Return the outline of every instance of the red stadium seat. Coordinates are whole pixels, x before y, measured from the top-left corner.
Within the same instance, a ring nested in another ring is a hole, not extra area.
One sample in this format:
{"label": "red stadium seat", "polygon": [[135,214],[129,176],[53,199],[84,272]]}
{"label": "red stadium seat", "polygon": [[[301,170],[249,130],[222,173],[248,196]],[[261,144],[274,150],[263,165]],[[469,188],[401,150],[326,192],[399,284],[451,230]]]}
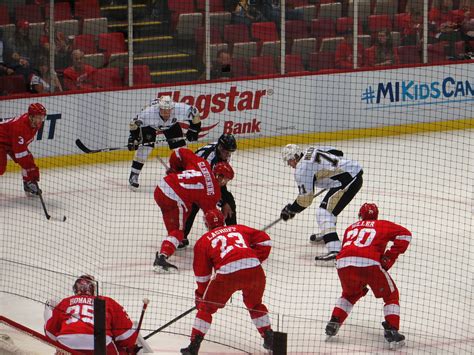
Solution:
{"label": "red stadium seat", "polygon": [[25,20],[31,23],[34,23],[43,22],[44,19],[39,6],[35,4],[30,4],[28,5],[20,5],[15,8],[15,17],[17,22],[21,20]]}
{"label": "red stadium seat", "polygon": [[80,19],[97,18],[101,17],[99,4],[98,4],[97,0],[80,0],[76,2],[75,7],[75,13],[76,17]]}
{"label": "red stadium seat", "polygon": [[[59,2],[54,4],[54,15],[55,21],[72,20],[70,4],[67,2]],[[49,15],[50,9],[49,4],[44,8],[45,10],[45,17],[47,18],[51,17]]]}
{"label": "red stadium seat", "polygon": [[392,22],[392,18],[387,14],[382,14],[380,15],[372,15],[368,16],[368,28],[370,33],[372,34],[381,30],[386,30],[391,31],[393,27]]}
{"label": "red stadium seat", "polygon": [[321,38],[334,37],[336,36],[336,27],[335,23],[333,19],[313,19],[311,22],[311,35],[317,38]]}
{"label": "red stadium seat", "polygon": [[[203,55],[205,42],[205,28],[206,27],[202,26],[196,29],[195,34],[196,52],[196,56],[200,58]],[[222,43],[221,34],[218,28],[214,26],[213,25],[210,29],[210,44],[213,44]],[[212,61],[215,58],[211,58]]]}
{"label": "red stadium seat", "polygon": [[[225,11],[224,2],[224,0],[210,0],[210,12],[220,12]],[[205,12],[205,0],[196,0],[196,9],[201,12]]]}
{"label": "red stadium seat", "polygon": [[9,15],[8,11],[8,7],[5,5],[0,5],[0,26],[2,25],[6,25],[10,23]]}
{"label": "red stadium seat", "polygon": [[97,70],[95,74],[96,83],[99,88],[103,88],[122,87],[122,80],[120,76],[119,68],[103,68]]}
{"label": "red stadium seat", "polygon": [[277,72],[274,61],[274,58],[270,56],[260,56],[258,57],[252,57],[250,60],[250,74],[255,75],[259,75],[276,74]]}
{"label": "red stadium seat", "polygon": [[81,49],[84,53],[85,54],[93,54],[97,53],[97,48],[94,35],[90,34],[85,34],[83,35],[79,35],[75,36],[73,45],[74,49]]}
{"label": "red stadium seat", "polygon": [[12,75],[10,76],[3,76],[1,80],[0,81],[0,95],[5,95],[21,93],[27,92],[25,81],[23,76],[21,75]]}
{"label": "red stadium seat", "polygon": [[[135,65],[133,68],[133,80],[134,86],[141,85],[145,85],[152,84],[152,83],[149,66],[145,65]],[[129,75],[129,68],[125,66],[124,71],[124,83],[127,87],[129,83],[128,77]]]}
{"label": "red stadium seat", "polygon": [[224,41],[230,43],[228,44],[232,44],[242,42],[248,42],[250,41],[249,30],[247,26],[243,24],[229,24],[224,26]]}
{"label": "red stadium seat", "polygon": [[445,50],[446,44],[445,42],[438,42],[440,43],[428,44],[427,49],[428,59],[428,63],[445,62],[447,59]]}
{"label": "red stadium seat", "polygon": [[247,61],[241,58],[233,58],[231,64],[231,70],[234,78],[245,77],[249,75],[248,70],[248,66]]}
{"label": "red stadium seat", "polygon": [[[336,20],[336,33],[339,35],[347,33],[349,30],[353,30],[354,25],[354,21],[353,18],[349,17],[341,17]],[[358,33],[361,34],[363,33],[363,27],[361,22],[359,20],[358,29]]]}
{"label": "red stadium seat", "polygon": [[253,23],[252,26],[252,37],[256,40],[261,42],[266,41],[275,41],[279,40],[279,38],[276,26],[274,22],[261,22],[257,23]]}
{"label": "red stadium seat", "polygon": [[286,38],[290,40],[309,37],[305,21],[301,20],[289,20],[285,22],[285,28]]}
{"label": "red stadium seat", "polygon": [[116,53],[120,53],[127,52],[127,50],[123,33],[119,32],[113,33],[102,33],[98,35],[98,43],[99,49],[103,51],[107,61],[111,54]]}
{"label": "red stadium seat", "polygon": [[[285,73],[292,73],[303,72],[306,70],[305,69],[303,65],[302,59],[300,55],[291,54],[287,54],[286,56],[285,54]],[[281,69],[279,63],[280,65],[280,57],[278,57],[277,60],[277,66]]]}
{"label": "red stadium seat", "polygon": [[334,53],[330,52],[314,52],[310,54],[309,63],[309,69],[313,71],[317,71],[331,69],[335,69],[335,58]]}
{"label": "red stadium seat", "polygon": [[397,48],[399,57],[400,64],[414,64],[421,63],[421,59],[420,50],[418,46],[414,45],[409,45],[407,46],[400,46]]}

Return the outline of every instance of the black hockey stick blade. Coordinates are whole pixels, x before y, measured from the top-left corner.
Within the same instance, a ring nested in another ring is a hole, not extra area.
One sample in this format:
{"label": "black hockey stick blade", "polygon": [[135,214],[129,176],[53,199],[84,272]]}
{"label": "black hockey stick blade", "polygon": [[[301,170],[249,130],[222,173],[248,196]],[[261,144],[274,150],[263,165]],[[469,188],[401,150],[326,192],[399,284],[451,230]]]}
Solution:
{"label": "black hockey stick blade", "polygon": [[128,146],[116,147],[110,147],[98,149],[90,149],[84,145],[80,139],[76,139],[76,141],[75,142],[79,149],[88,154],[91,153],[109,152],[109,151],[126,149],[127,147]]}
{"label": "black hockey stick blade", "polygon": [[44,200],[42,196],[42,193],[41,193],[37,196],[39,196],[42,207],[45,215],[48,221],[49,220],[53,220],[65,222],[66,220],[66,216],[64,216],[61,218],[57,217],[53,217],[50,215],[49,214],[46,208],[46,206]]}

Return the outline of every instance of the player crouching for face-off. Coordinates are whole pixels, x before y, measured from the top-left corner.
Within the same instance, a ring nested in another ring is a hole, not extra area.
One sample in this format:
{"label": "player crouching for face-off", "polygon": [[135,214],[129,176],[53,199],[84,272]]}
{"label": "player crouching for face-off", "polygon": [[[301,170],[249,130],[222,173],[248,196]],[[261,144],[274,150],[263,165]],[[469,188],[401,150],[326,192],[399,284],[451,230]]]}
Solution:
{"label": "player crouching for face-off", "polygon": [[154,197],[162,212],[168,235],[163,241],[159,252],[157,252],[154,264],[154,272],[167,272],[178,269],[175,265],[170,264],[167,260],[175,251],[184,236],[185,223],[191,211],[192,205],[195,204],[205,212],[215,208],[221,197],[220,188],[234,178],[234,171],[228,162],[221,162],[216,164],[213,170],[206,160],[196,155],[190,149],[182,147],[174,150],[169,158],[169,169],[166,176],[161,179],[155,190]]}
{"label": "player crouching for face-off", "polygon": [[[129,179],[129,186],[132,191],[138,190],[139,186],[138,179],[145,162],[155,146],[157,132],[162,132],[166,138],[170,149],[175,149],[181,147],[186,146],[186,140],[191,141],[198,141],[198,135],[201,129],[200,115],[196,107],[183,103],[175,103],[170,96],[162,96],[143,109],[129,124],[130,132],[128,143],[128,149],[136,151],[132,164]],[[185,138],[180,123],[189,124]]]}
{"label": "player crouching for face-off", "polygon": [[105,301],[106,313],[106,355],[135,354],[134,350],[138,334],[125,310],[120,304],[110,297],[96,295],[96,281],[92,275],[82,275],[75,282],[73,286],[74,295],[63,299],[56,305],[47,304],[45,310],[45,333],[47,337],[73,350],[78,354],[89,355],[94,355],[94,299],[97,297]]}
{"label": "player crouching for face-off", "polygon": [[350,202],[361,188],[363,181],[362,177],[363,173],[361,166],[355,161],[343,157],[343,152],[333,147],[310,147],[305,150],[294,144],[289,144],[282,149],[282,160],[295,170],[295,179],[298,187],[299,193],[295,201],[291,204],[286,205],[281,212],[281,218],[285,221],[289,220],[312,204],[316,187],[327,190],[316,213],[316,219],[321,232],[319,235],[313,234],[309,240],[313,242],[324,241],[328,251],[327,254],[315,257],[316,262],[326,264],[331,263],[333,266],[336,256],[341,248],[341,244],[336,229],[337,217]]}
{"label": "player crouching for face-off", "polygon": [[[266,277],[261,263],[268,258],[271,248],[271,239],[265,232],[242,225],[225,226],[223,214],[217,209],[211,209],[205,213],[204,217],[206,226],[208,230],[195,244],[193,266],[197,287],[195,292],[196,306],[198,310],[191,333],[191,342],[187,348],[180,349],[182,354],[191,355],[198,354],[201,343],[212,322],[212,316],[219,308],[223,308],[234,292],[242,291],[243,300],[252,320],[264,342],[264,349],[273,350],[273,334],[267,308],[262,302],[266,281]],[[215,275],[211,276],[214,269]]]}
{"label": "player crouching for face-off", "polygon": [[40,179],[39,169],[36,165],[33,156],[27,147],[33,140],[37,132],[42,126],[47,113],[45,107],[39,103],[34,103],[29,105],[28,112],[20,116],[0,122],[0,175],[5,174],[7,163],[7,155],[11,157],[13,161],[21,166],[23,179],[23,188],[27,196],[36,196],[42,193],[38,183]]}
{"label": "player crouching for face-off", "polygon": [[[392,267],[399,255],[406,251],[411,241],[412,235],[406,228],[386,220],[378,220],[378,207],[372,203],[364,203],[359,210],[359,221],[348,227],[344,234],[342,250],[338,253],[336,266],[342,289],[342,294],[333,310],[331,318],[325,329],[328,340],[337,334],[341,326],[358,300],[367,294],[369,286],[376,298],[382,298],[384,302],[384,312],[385,320],[382,324],[384,331],[384,336],[391,349],[395,349],[405,345],[405,336],[399,333],[400,316],[399,293],[395,283],[387,271]],[[386,250],[388,242],[394,243]]]}

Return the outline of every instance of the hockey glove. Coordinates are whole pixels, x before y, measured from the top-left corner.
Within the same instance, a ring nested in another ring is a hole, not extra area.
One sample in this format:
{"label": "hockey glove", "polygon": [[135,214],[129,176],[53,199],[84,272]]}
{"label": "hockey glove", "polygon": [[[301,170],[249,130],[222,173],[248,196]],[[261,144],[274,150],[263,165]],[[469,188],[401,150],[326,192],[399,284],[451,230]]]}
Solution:
{"label": "hockey glove", "polygon": [[191,123],[186,133],[186,139],[191,142],[193,141],[197,141],[198,139],[198,133],[200,132],[201,128],[201,122],[197,123]]}
{"label": "hockey glove", "polygon": [[35,166],[35,167],[28,169],[26,169],[26,180],[29,181],[33,182],[37,182],[41,179],[40,178],[39,168]]}
{"label": "hockey glove", "polygon": [[387,250],[382,257],[380,262],[383,269],[387,271],[393,266],[398,256],[399,255],[397,255],[389,250]]}
{"label": "hockey glove", "polygon": [[139,136],[140,131],[138,129],[136,130],[131,130],[129,135],[127,147],[129,151],[137,150],[139,146],[141,143],[140,134]]}
{"label": "hockey glove", "polygon": [[35,181],[24,181],[24,191],[30,194],[35,195],[40,195],[42,194],[42,190],[39,187],[38,183]]}
{"label": "hockey glove", "polygon": [[286,221],[293,218],[296,214],[296,212],[292,210],[291,209],[292,204],[287,204],[281,212],[280,217],[282,219],[285,221]]}

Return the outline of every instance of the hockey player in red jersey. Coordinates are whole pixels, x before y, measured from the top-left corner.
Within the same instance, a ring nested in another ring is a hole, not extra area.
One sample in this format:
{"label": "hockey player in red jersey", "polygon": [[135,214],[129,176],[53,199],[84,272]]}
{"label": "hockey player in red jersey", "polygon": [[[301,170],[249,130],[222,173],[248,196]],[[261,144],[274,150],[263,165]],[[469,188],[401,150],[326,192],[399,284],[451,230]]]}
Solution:
{"label": "hockey player in red jersey", "polygon": [[105,300],[106,310],[106,347],[107,355],[116,354],[125,354],[134,353],[135,344],[138,334],[123,307],[110,297],[100,296],[95,296],[96,286],[96,282],[93,276],[89,275],[82,275],[75,282],[73,286],[74,295],[64,299],[51,310],[48,305],[45,312],[45,333],[47,337],[81,354],[88,355],[94,355],[94,298],[98,297]]}
{"label": "hockey player in red jersey", "polygon": [[[402,347],[404,343],[405,336],[398,332],[400,321],[399,292],[393,280],[387,272],[393,265],[399,256],[407,250],[412,237],[412,233],[405,228],[392,222],[384,220],[378,220],[378,207],[372,203],[366,203],[361,206],[359,213],[360,220],[346,229],[341,250],[337,256],[337,269],[342,289],[342,294],[333,310],[331,319],[326,327],[326,335],[330,337],[335,336],[357,301],[368,293],[368,285],[376,298],[383,298],[385,303],[384,308],[385,320],[382,324],[384,331],[384,336],[392,349]],[[390,248],[386,250],[387,244],[393,242]]]}
{"label": "hockey player in red jersey", "polygon": [[266,277],[261,263],[268,258],[271,248],[271,239],[265,232],[242,225],[225,226],[223,214],[216,208],[205,213],[204,218],[208,231],[195,243],[193,267],[197,285],[195,295],[198,312],[195,319],[191,335],[191,344],[186,348],[181,349],[181,354],[192,355],[198,354],[201,343],[212,322],[212,316],[219,308],[223,308],[232,295],[237,291],[241,290],[243,295],[243,301],[249,311],[251,319],[264,341],[263,345],[265,349],[273,350],[273,334],[267,308],[262,302],[266,281]]}
{"label": "hockey player in red jersey", "polygon": [[20,116],[0,122],[0,175],[5,174],[7,163],[7,155],[11,157],[13,161],[20,165],[22,169],[24,191],[28,196],[41,194],[41,190],[38,185],[40,177],[39,170],[35,163],[33,156],[27,147],[33,140],[36,134],[43,124],[46,114],[46,110],[42,104],[38,103],[29,104],[28,112]]}
{"label": "hockey player in red jersey", "polygon": [[170,165],[167,174],[159,183],[155,190],[154,197],[162,212],[165,225],[167,229],[168,235],[162,242],[160,251],[155,254],[154,271],[159,272],[168,272],[178,268],[174,265],[166,261],[173,254],[184,236],[185,223],[191,211],[193,203],[197,205],[205,212],[215,208],[221,197],[220,187],[224,185],[234,177],[233,169],[228,162],[221,162],[215,165],[213,170],[206,160],[196,155],[189,148],[181,147],[172,152],[169,161]]}

